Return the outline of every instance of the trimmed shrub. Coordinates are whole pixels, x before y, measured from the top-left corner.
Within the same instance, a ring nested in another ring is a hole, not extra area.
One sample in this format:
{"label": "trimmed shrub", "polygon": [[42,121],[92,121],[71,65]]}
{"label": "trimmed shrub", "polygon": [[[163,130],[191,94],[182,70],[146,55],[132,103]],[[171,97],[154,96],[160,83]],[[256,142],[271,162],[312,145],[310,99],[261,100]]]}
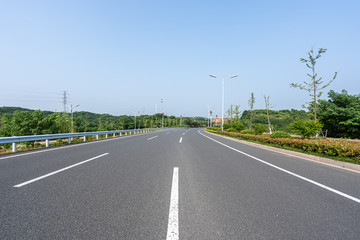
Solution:
{"label": "trimmed shrub", "polygon": [[288,133],[283,131],[277,131],[271,134],[270,135],[271,138],[289,138],[292,136]]}
{"label": "trimmed shrub", "polygon": [[294,132],[300,135],[304,138],[308,138],[316,135],[316,133],[320,132],[323,126],[322,124],[317,121],[311,120],[297,120],[291,124],[291,127]]}
{"label": "trimmed shrub", "polygon": [[243,134],[255,134],[255,130],[246,129],[241,132]]}
{"label": "trimmed shrub", "polygon": [[236,129],[232,127],[228,129],[225,131],[232,132],[237,132],[237,129]]}
{"label": "trimmed shrub", "polygon": [[[360,146],[359,141],[336,140],[328,139],[310,139],[288,138],[272,138],[267,135],[256,135],[239,133],[231,132],[219,132],[219,134],[231,137],[240,139],[253,141],[266,143],[275,144],[279,146],[283,146],[300,149],[306,152],[310,152],[319,153],[330,156],[342,157],[346,157],[351,158],[358,164],[360,164]],[[249,132],[249,130],[245,130],[242,132]]]}
{"label": "trimmed shrub", "polygon": [[231,124],[227,123],[224,123],[223,126],[224,130],[228,129],[232,127]]}
{"label": "trimmed shrub", "polygon": [[244,125],[243,122],[239,121],[234,121],[236,122],[232,123],[232,128],[234,128],[239,132],[243,130],[244,129]]}
{"label": "trimmed shrub", "polygon": [[216,132],[221,131],[221,128],[217,127],[210,127],[206,128],[207,131],[212,132]]}
{"label": "trimmed shrub", "polygon": [[267,126],[263,124],[261,124],[255,123],[257,124],[253,124],[253,127],[256,135],[260,135],[267,131]]}

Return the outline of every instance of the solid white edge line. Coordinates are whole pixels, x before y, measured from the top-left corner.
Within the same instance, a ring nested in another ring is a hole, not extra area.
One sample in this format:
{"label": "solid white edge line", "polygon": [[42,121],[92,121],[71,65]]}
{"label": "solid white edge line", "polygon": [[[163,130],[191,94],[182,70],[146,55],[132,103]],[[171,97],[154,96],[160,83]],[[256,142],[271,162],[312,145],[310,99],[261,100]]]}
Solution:
{"label": "solid white edge line", "polygon": [[58,170],[41,176],[30,180],[14,186],[12,187],[21,187],[34,182],[42,179],[53,175],[58,173],[69,169],[74,167],[85,163],[96,159],[106,155],[109,153],[105,153],[100,155],[84,161],[80,162],[64,168]]}
{"label": "solid white edge line", "polygon": [[179,171],[178,167],[175,167],[173,171],[173,175],[171,191],[170,205],[169,212],[169,216],[166,240],[178,240],[179,238],[179,233],[178,212],[178,179]]}
{"label": "solid white edge line", "polygon": [[332,192],[349,199],[354,201],[358,203],[360,203],[360,199],[356,198],[352,196],[337,190],[322,184],[315,181],[302,176],[292,172],[284,169],[272,164],[246,153],[234,148],[227,145],[210,137],[203,134],[198,130],[199,134],[211,140],[228,148],[238,152],[244,155],[254,159],[260,162],[277,169],[284,172],[301,179],[308,182],[325,189]]}
{"label": "solid white edge line", "polygon": [[157,135],[158,136],[153,136],[153,137],[146,139],[149,140],[153,139],[159,136]]}
{"label": "solid white edge line", "polygon": [[182,143],[182,136],[179,141],[179,143]]}

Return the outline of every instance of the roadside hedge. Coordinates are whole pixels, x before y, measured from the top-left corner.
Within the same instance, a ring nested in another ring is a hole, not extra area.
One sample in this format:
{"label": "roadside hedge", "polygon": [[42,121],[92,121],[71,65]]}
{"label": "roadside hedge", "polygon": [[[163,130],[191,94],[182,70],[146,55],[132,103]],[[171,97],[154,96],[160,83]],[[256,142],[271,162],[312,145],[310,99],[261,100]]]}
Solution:
{"label": "roadside hedge", "polygon": [[360,141],[351,141],[340,139],[310,139],[288,138],[272,138],[267,135],[260,135],[244,134],[232,132],[221,131],[217,131],[216,133],[227,136],[240,139],[272,144],[289,147],[293,148],[300,149],[306,152],[311,152],[323,154],[329,156],[341,157],[345,157],[354,159],[357,164],[360,164]]}

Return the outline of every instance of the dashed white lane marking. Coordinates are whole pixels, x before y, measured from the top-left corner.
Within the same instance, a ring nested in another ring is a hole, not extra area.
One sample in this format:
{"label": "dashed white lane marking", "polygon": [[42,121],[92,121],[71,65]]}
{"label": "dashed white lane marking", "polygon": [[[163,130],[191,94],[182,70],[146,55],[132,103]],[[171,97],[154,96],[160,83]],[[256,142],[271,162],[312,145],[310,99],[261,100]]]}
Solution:
{"label": "dashed white lane marking", "polygon": [[198,130],[199,133],[203,136],[226,147],[233,150],[238,152],[244,155],[254,159],[260,162],[272,167],[289,174],[293,176],[308,182],[325,189],[332,192],[349,199],[354,201],[358,203],[360,203],[360,199],[354,197],[342,192],[322,184],[315,181],[302,176],[292,172],[284,169],[272,164],[241,151],[229,146],[210,137],[203,134]]}
{"label": "dashed white lane marking", "polygon": [[169,216],[166,240],[178,240],[179,238],[179,232],[178,211],[178,179],[179,171],[178,167],[175,167],[173,171],[173,175],[171,191],[170,205],[169,212]]}
{"label": "dashed white lane marking", "polygon": [[185,132],[182,134],[185,135]]}
{"label": "dashed white lane marking", "polygon": [[159,136],[153,136],[153,137],[146,139],[149,140],[153,139]]}
{"label": "dashed white lane marking", "polygon": [[28,181],[22,183],[14,186],[12,187],[21,187],[34,182],[50,176],[61,172],[77,166],[85,163],[96,159],[104,156],[108,154],[109,153],[105,153],[100,155],[89,159],[72,165],[61,169],[47,174],[41,176]]}
{"label": "dashed white lane marking", "polygon": [[179,143],[182,143],[182,136],[179,141]]}

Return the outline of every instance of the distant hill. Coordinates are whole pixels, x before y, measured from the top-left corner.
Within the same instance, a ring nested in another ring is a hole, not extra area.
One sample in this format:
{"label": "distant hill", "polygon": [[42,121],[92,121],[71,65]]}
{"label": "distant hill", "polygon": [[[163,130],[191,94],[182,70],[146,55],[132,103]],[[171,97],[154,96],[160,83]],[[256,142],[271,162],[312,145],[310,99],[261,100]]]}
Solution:
{"label": "distant hill", "polygon": [[[19,107],[9,107],[3,106],[5,107],[0,107],[0,117],[3,114],[12,114],[16,111],[27,111],[31,112],[35,111],[35,110]],[[51,114],[54,112],[48,111],[41,111],[46,115]]]}

